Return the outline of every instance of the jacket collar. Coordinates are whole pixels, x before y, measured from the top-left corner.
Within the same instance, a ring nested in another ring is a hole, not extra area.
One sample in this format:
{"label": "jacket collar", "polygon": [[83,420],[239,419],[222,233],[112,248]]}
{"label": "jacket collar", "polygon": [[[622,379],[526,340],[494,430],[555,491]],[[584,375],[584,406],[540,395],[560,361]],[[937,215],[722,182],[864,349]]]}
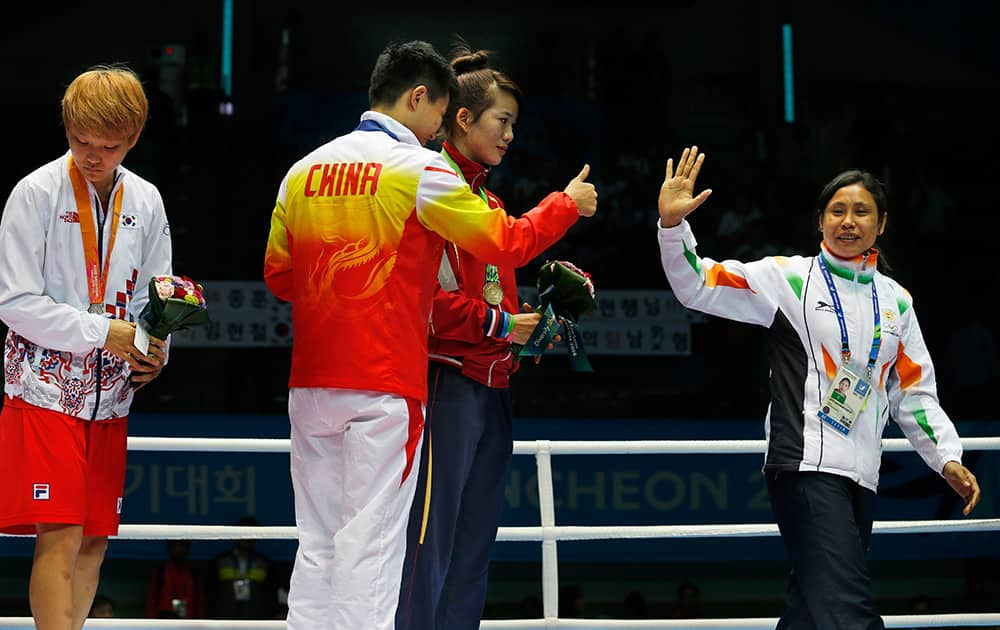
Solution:
{"label": "jacket collar", "polygon": [[376,111],[369,110],[363,113],[361,117],[361,121],[372,120],[383,126],[394,134],[402,142],[419,146],[423,146],[412,131],[404,125],[390,116]]}
{"label": "jacket collar", "polygon": [[848,259],[838,257],[829,250],[825,244],[821,242],[821,254],[832,274],[850,281],[855,281],[861,284],[867,284],[871,282],[877,267],[878,251],[874,246],[862,254]]}
{"label": "jacket collar", "polygon": [[444,141],[442,152],[447,154],[447,157],[457,165],[461,171],[464,178],[474,193],[479,194],[480,190],[484,187],[485,179],[490,169],[467,157],[463,154],[449,142]]}

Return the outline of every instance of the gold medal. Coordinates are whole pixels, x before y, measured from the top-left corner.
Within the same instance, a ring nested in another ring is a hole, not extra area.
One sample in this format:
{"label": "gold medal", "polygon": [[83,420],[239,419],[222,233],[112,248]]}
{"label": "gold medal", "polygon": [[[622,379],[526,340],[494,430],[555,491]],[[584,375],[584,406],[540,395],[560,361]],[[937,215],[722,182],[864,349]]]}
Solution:
{"label": "gold medal", "polygon": [[488,282],[484,284],[483,291],[483,295],[486,302],[491,305],[496,306],[500,304],[503,298],[503,291],[499,282]]}
{"label": "gold medal", "polygon": [[496,306],[500,304],[503,298],[504,293],[500,284],[499,271],[496,265],[490,264],[485,265],[485,274],[483,290],[483,295],[486,302],[492,306]]}

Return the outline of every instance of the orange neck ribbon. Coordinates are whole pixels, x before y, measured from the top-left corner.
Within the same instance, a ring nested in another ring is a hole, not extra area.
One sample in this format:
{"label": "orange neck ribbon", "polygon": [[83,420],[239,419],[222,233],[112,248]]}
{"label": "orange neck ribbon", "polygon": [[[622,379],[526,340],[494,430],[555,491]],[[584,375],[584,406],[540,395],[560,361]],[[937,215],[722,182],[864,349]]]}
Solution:
{"label": "orange neck ribbon", "polygon": [[100,265],[99,237],[97,233],[94,217],[89,200],[87,183],[70,156],[69,161],[69,175],[73,187],[84,250],[89,299],[92,311],[103,312],[103,307],[110,261],[115,242],[120,217],[124,186],[120,186],[115,197],[110,237],[102,272]]}

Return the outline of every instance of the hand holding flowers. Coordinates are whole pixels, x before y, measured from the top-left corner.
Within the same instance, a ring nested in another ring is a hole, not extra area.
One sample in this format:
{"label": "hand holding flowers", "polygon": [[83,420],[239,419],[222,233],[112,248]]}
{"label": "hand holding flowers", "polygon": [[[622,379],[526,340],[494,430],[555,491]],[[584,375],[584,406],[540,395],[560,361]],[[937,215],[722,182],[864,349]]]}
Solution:
{"label": "hand holding flowers", "polygon": [[142,328],[150,339],[148,348],[153,350],[142,349],[148,356],[152,355],[156,360],[152,362],[141,358],[136,359],[143,365],[137,369],[133,366],[133,375],[129,378],[132,386],[138,388],[157,376],[165,358],[161,344],[173,332],[204,324],[209,321],[206,302],[203,296],[203,287],[186,276],[155,276],[150,279],[148,287],[149,300],[139,316],[136,326]]}

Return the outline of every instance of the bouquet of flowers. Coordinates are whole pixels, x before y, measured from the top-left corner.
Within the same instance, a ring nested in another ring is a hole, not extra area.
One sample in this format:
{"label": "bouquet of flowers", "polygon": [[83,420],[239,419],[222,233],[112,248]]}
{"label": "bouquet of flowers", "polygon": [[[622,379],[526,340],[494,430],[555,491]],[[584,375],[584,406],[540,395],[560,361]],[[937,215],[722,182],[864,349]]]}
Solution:
{"label": "bouquet of flowers", "polygon": [[590,274],[578,268],[568,261],[546,261],[539,271],[537,285],[540,304],[535,310],[544,316],[524,346],[515,349],[515,356],[540,356],[548,347],[551,341],[561,328],[565,330],[572,368],[577,371],[593,371],[583,348],[583,341],[577,322],[582,315],[596,310],[597,306],[594,287]]}
{"label": "bouquet of flowers", "polygon": [[547,261],[539,271],[537,286],[542,307],[551,304],[557,316],[575,321],[582,315],[596,310],[597,306],[594,287],[590,274],[578,268],[568,261]]}
{"label": "bouquet of flowers", "polygon": [[149,301],[139,316],[139,320],[150,336],[163,340],[171,333],[207,323],[209,319],[205,300],[203,296],[203,287],[186,276],[153,276],[148,285]]}

